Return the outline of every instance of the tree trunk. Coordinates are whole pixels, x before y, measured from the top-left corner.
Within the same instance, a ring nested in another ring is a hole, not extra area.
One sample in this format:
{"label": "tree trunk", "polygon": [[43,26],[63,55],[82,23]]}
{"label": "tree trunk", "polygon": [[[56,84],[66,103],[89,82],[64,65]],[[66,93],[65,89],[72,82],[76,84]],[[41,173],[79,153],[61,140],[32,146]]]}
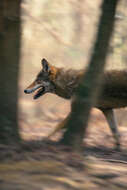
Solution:
{"label": "tree trunk", "polygon": [[76,95],[72,104],[72,111],[69,116],[70,118],[66,124],[67,131],[65,133],[61,141],[63,144],[72,146],[73,150],[80,150],[86,130],[90,113],[90,111],[93,105],[94,105],[101,87],[103,76],[104,67],[106,62],[106,57],[108,49],[109,43],[112,33],[114,25],[116,7],[118,2],[118,0],[104,0],[102,4],[102,13],[99,24],[96,41],[94,47],[93,52],[91,56],[90,63],[87,71],[83,78],[83,79],[77,91]]}
{"label": "tree trunk", "polygon": [[18,94],[18,77],[19,63],[20,41],[20,1],[14,0],[0,0],[0,143],[9,143],[17,141],[19,141],[20,137],[19,137],[17,120],[18,110],[17,106]]}

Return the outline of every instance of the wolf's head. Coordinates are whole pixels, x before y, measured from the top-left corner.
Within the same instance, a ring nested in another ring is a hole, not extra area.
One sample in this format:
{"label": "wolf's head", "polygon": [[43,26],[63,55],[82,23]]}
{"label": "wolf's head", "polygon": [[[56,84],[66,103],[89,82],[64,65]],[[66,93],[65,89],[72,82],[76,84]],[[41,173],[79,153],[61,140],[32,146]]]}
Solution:
{"label": "wolf's head", "polygon": [[54,76],[55,78],[56,71],[55,67],[51,66],[46,59],[42,59],[41,63],[42,65],[42,69],[38,74],[34,82],[25,89],[24,92],[28,94],[34,92],[35,92],[34,99],[36,99],[48,92],[53,93],[55,90],[55,86],[53,82]]}

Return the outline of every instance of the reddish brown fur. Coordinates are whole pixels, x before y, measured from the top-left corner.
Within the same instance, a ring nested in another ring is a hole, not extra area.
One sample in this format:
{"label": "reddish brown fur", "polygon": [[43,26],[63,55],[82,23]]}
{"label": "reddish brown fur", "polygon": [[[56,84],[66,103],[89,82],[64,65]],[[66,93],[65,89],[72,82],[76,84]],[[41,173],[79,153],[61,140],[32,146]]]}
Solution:
{"label": "reddish brown fur", "polygon": [[[97,103],[95,106],[95,107],[102,108],[115,108],[126,107],[127,105],[127,71],[120,71],[112,70],[104,73],[104,81],[102,89],[102,92],[98,99]],[[65,71],[62,67],[62,69],[55,68],[55,75],[52,71],[51,79],[52,78],[56,88],[55,93],[57,95],[67,99],[71,98],[75,92],[76,89],[84,73],[84,70],[80,71],[76,70],[71,70]]]}

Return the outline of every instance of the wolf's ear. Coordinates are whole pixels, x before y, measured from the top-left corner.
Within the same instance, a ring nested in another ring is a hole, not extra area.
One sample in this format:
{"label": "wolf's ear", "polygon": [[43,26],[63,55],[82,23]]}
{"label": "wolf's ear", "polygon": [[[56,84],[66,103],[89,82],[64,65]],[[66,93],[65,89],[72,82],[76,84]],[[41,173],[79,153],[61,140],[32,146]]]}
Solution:
{"label": "wolf's ear", "polygon": [[49,72],[50,71],[50,67],[47,60],[44,58],[43,58],[41,62],[43,69],[44,72]]}

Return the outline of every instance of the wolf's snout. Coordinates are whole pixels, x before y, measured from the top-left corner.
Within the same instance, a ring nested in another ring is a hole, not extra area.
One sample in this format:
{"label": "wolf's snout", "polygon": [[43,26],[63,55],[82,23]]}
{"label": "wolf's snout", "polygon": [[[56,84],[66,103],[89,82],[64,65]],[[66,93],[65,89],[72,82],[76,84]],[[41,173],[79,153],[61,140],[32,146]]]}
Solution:
{"label": "wolf's snout", "polygon": [[42,88],[42,84],[36,84],[35,82],[33,83],[28,87],[24,90],[24,94],[25,93],[29,94],[34,92],[35,91],[40,88]]}
{"label": "wolf's snout", "polygon": [[25,88],[24,93],[29,94],[27,93],[31,93],[31,91],[26,89]]}
{"label": "wolf's snout", "polygon": [[27,93],[27,90],[25,88],[24,93]]}
{"label": "wolf's snout", "polygon": [[32,89],[26,89],[25,88],[24,93],[28,94],[34,92],[35,89],[34,88]]}

